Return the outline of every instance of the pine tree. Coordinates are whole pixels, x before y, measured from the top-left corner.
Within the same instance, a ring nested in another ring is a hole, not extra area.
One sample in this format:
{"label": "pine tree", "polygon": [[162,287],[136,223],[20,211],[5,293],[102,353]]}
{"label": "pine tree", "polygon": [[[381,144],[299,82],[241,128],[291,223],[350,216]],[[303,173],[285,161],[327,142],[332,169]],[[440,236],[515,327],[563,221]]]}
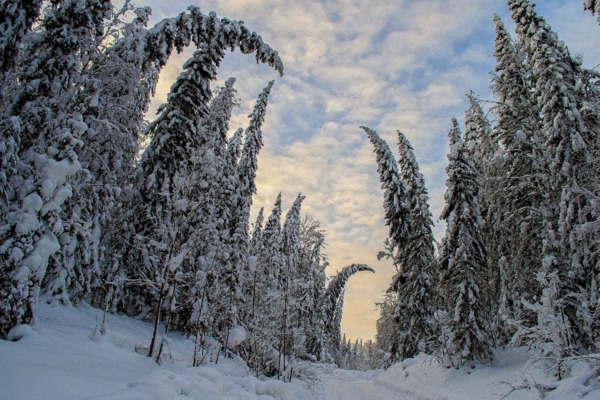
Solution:
{"label": "pine tree", "polygon": [[470,159],[468,151],[462,138],[457,121],[453,119],[453,126],[449,134],[450,143],[449,164],[447,168],[448,178],[446,183],[447,189],[445,196],[446,204],[440,218],[447,222],[447,230],[441,245],[438,258],[447,286],[446,292],[448,312],[451,317],[449,343],[445,343],[444,351],[454,365],[458,367],[469,361],[476,359],[487,362],[491,357],[491,348],[493,344],[491,340],[488,289],[486,279],[488,273],[482,235],[482,221],[479,209],[478,197],[480,185],[476,171]]}

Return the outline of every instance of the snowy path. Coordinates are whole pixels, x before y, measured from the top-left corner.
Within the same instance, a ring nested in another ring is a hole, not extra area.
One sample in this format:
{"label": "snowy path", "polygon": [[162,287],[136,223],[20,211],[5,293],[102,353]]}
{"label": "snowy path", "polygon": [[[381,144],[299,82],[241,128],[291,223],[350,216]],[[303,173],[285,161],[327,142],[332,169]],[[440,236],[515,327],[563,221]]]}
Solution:
{"label": "snowy path", "polygon": [[350,400],[354,399],[385,400],[428,400],[410,393],[398,390],[394,388],[379,385],[377,381],[373,381],[361,380],[363,381],[346,382],[334,381],[325,384],[325,399],[332,400]]}
{"label": "snowy path", "polygon": [[430,400],[425,398],[401,389],[395,386],[377,379],[377,374],[365,373],[364,379],[356,379],[356,372],[344,373],[337,369],[336,373],[324,382],[324,399],[331,400],[352,400],[356,399],[383,400]]}

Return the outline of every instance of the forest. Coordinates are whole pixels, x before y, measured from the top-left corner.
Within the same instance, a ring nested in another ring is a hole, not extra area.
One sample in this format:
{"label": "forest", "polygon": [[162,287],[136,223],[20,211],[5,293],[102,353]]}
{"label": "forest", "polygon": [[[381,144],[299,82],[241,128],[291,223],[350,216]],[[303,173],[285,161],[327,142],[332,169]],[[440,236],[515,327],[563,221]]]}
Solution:
{"label": "forest", "polygon": [[[397,271],[379,305],[376,341],[349,343],[341,333],[344,287],[354,273],[375,271],[361,262],[350,264],[328,281],[322,223],[300,210],[305,196],[300,193],[284,216],[280,194],[270,211],[261,209],[255,221],[250,218],[269,96],[277,82],[266,82],[244,128],[229,134],[232,111],[239,103],[233,77],[213,88],[225,52],[236,49],[284,75],[284,65],[277,52],[241,22],[219,17],[195,6],[149,27],[150,9],[127,2],[119,9],[109,0],[7,0],[0,7],[0,253],[0,337],[10,339],[16,327],[35,324],[39,299],[69,304],[88,303],[104,311],[97,331],[105,335],[116,312],[153,322],[152,341],[142,351],[161,364],[170,331],[183,332],[195,341],[191,365],[218,363],[220,357],[240,356],[256,376],[272,376],[291,381],[296,360],[336,364],[344,368],[367,369],[386,367],[426,352],[454,368],[492,361],[495,347],[528,346],[532,353],[554,361],[559,378],[570,360],[600,352],[600,73],[583,67],[528,0],[507,0],[517,33],[514,39],[496,15],[492,103],[469,95],[464,130],[454,117],[450,125],[445,205],[441,217],[447,229],[439,245],[434,239],[428,191],[408,137],[397,131],[399,159],[374,129],[361,127],[374,149],[374,163],[381,180],[384,216],[390,234],[379,257],[391,259]],[[160,73],[173,53],[195,47],[154,120],[145,119]],[[600,17],[600,2],[586,0],[584,8]]]}

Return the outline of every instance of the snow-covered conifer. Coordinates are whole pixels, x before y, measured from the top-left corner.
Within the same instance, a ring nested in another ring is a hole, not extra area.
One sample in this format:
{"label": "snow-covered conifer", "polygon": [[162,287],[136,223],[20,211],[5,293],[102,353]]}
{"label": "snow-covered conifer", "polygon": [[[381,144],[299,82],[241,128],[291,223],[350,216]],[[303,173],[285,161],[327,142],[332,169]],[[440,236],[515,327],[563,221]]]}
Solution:
{"label": "snow-covered conifer", "polygon": [[[3,88],[7,88],[10,73],[14,70],[18,62],[19,50],[24,39],[39,16],[42,6],[42,0],[8,0],[1,3],[0,8],[0,82]],[[0,104],[4,105],[3,99],[6,94],[4,91],[0,95]]]}
{"label": "snow-covered conifer", "polygon": [[401,178],[397,163],[388,145],[376,132],[371,129],[366,127],[361,127],[367,134],[374,147],[382,189],[384,190],[384,208],[386,224],[389,228],[390,249],[393,253],[394,263],[398,271],[393,280],[390,290],[396,291],[402,272],[401,265],[403,257],[404,245],[409,234],[409,228],[410,208],[406,199],[406,188]]}
{"label": "snow-covered conifer", "polygon": [[314,359],[320,359],[323,346],[324,334],[324,322],[320,312],[321,302],[325,289],[326,280],[325,269],[328,264],[327,257],[322,252],[325,242],[325,237],[319,221],[315,220],[311,215],[307,214],[301,219],[300,244],[300,255],[295,297],[299,303],[299,314],[300,324],[303,328],[306,341],[303,349],[308,357]]}
{"label": "snow-covered conifer", "polygon": [[375,336],[377,348],[381,350],[388,357],[385,366],[389,366],[391,362],[391,355],[392,347],[396,341],[397,327],[398,325],[395,320],[396,301],[397,295],[389,292],[384,294],[382,301],[375,304],[379,310],[379,317],[376,323],[376,334]]}
{"label": "snow-covered conifer", "polygon": [[253,226],[252,234],[250,240],[249,253],[255,256],[260,253],[262,242],[262,233],[264,218],[264,207],[261,207],[258,214]]}
{"label": "snow-covered conifer", "polygon": [[406,196],[410,211],[410,216],[408,220],[409,236],[404,239],[406,243],[402,259],[402,272],[397,284],[397,296],[395,316],[398,327],[392,354],[393,359],[401,359],[413,357],[421,351],[426,351],[430,344],[433,333],[431,322],[435,309],[436,300],[435,295],[437,276],[434,253],[434,241],[432,231],[433,222],[429,208],[427,191],[424,180],[413,153],[413,149],[405,135],[398,131],[400,157],[399,162],[399,169],[402,180],[406,188]]}
{"label": "snow-covered conifer", "polygon": [[296,343],[294,343],[294,334],[299,331],[298,317],[299,305],[296,296],[297,292],[296,288],[300,250],[300,223],[301,219],[300,214],[302,202],[306,197],[299,194],[288,212],[287,212],[281,234],[281,251],[283,259],[282,267],[278,275],[278,288],[281,292],[283,300],[280,319],[281,323],[279,354],[283,361],[283,369],[285,372],[286,366],[286,354],[295,354],[296,348]]}
{"label": "snow-covered conifer", "polygon": [[[509,6],[520,39],[528,56],[527,62],[535,85],[534,94],[541,116],[544,141],[544,157],[548,164],[549,178],[549,195],[545,197],[542,207],[544,218],[543,265],[540,272],[547,276],[558,276],[557,280],[540,279],[544,283],[552,282],[560,286],[557,290],[551,290],[559,295],[557,300],[565,305],[564,312],[569,319],[573,337],[587,348],[595,342],[591,319],[584,316],[592,314],[590,307],[596,307],[590,300],[597,297],[598,247],[597,231],[587,229],[597,218],[598,191],[597,154],[598,149],[597,126],[590,126],[591,121],[583,118],[581,112],[585,107],[585,97],[582,91],[580,62],[572,57],[568,50],[544,19],[535,12],[534,5],[525,0],[509,0]],[[564,343],[566,354],[575,351],[568,343]]]}
{"label": "snow-covered conifer", "polygon": [[341,334],[340,324],[343,310],[343,295],[345,286],[351,276],[358,272],[365,271],[376,272],[371,268],[364,264],[352,264],[345,267],[334,276],[330,281],[323,295],[321,302],[321,312],[324,323],[325,334],[324,347],[323,351],[325,359],[335,356],[340,344]]}
{"label": "snow-covered conifer", "polygon": [[281,193],[279,193],[269,216],[262,231],[262,241],[259,247],[260,251],[256,254],[255,277],[255,286],[252,299],[252,307],[246,322],[250,332],[251,340],[249,344],[249,357],[247,361],[254,370],[270,374],[277,374],[277,357],[273,358],[273,354],[279,345],[279,336],[281,307],[283,303],[283,299],[277,283],[277,275],[282,267],[283,261],[281,250]]}
{"label": "snow-covered conifer", "polygon": [[231,210],[233,218],[231,224],[232,240],[239,244],[243,242],[247,244],[248,238],[248,228],[249,224],[250,210],[252,203],[252,197],[256,192],[256,184],[255,182],[258,165],[257,161],[258,155],[263,145],[262,136],[262,126],[266,112],[268,97],[274,81],[271,81],[263,90],[258,99],[250,118],[250,124],[246,130],[244,143],[239,162],[237,166],[238,190],[237,188],[235,209]]}
{"label": "snow-covered conifer", "polygon": [[598,15],[598,21],[600,25],[600,1],[594,0],[583,0],[583,4],[584,10],[588,10],[589,11],[594,15]]}
{"label": "snow-covered conifer", "polygon": [[[228,226],[223,228],[228,229],[225,245],[229,254],[222,254],[223,259],[219,279],[219,284],[226,295],[225,301],[219,306],[223,320],[219,323],[226,337],[230,328],[237,324],[240,318],[239,309],[233,306],[234,303],[241,302],[243,297],[243,284],[252,280],[248,260],[250,212],[252,204],[252,197],[256,192],[255,180],[258,167],[257,158],[262,145],[262,125],[265,117],[268,97],[274,81],[270,81],[260,94],[253,111],[250,115],[250,121],[245,133],[245,140],[235,174],[229,182],[229,192],[232,196],[229,202],[231,206],[229,210]],[[232,162],[234,157],[230,157],[228,162]]]}
{"label": "snow-covered conifer", "polygon": [[111,6],[108,0],[73,0],[53,4],[46,11],[37,31],[31,37],[27,52],[22,55],[23,65],[18,77],[19,84],[0,122],[0,131],[3,138],[9,138],[9,142],[18,145],[19,168],[11,168],[9,192],[2,194],[11,204],[0,222],[2,263],[0,268],[3,272],[0,308],[0,333],[4,334],[14,324],[34,321],[36,303],[45,277],[49,259],[61,248],[60,238],[70,227],[65,228],[61,214],[65,202],[72,194],[71,180],[81,168],[77,155],[82,136],[88,128],[83,119],[78,89],[84,80],[81,73],[85,59],[95,48],[98,37],[102,36],[104,19],[110,16]]}
{"label": "snow-covered conifer", "polygon": [[447,168],[448,177],[446,184],[447,188],[445,196],[446,205],[440,217],[447,223],[447,230],[439,252],[440,269],[444,272],[444,279],[447,283],[446,302],[451,319],[450,326],[450,342],[446,344],[444,351],[454,365],[459,366],[468,361],[476,359],[486,361],[491,358],[492,341],[489,322],[490,316],[487,280],[487,266],[482,234],[482,222],[478,204],[479,181],[461,134],[457,121],[452,119],[453,126],[449,134],[450,143],[449,164]]}
{"label": "snow-covered conifer", "polygon": [[539,294],[539,286],[535,278],[541,265],[542,225],[540,210],[544,194],[547,190],[547,175],[542,152],[541,122],[539,121],[537,104],[531,93],[532,84],[529,73],[525,67],[525,55],[518,44],[514,44],[499,17],[495,15],[494,20],[496,32],[494,54],[497,61],[495,69],[493,90],[498,99],[497,113],[498,121],[494,129],[503,150],[498,171],[492,183],[488,200],[489,213],[495,217],[486,222],[497,230],[497,236],[493,244],[495,257],[491,260],[499,271],[500,278],[498,300],[498,309],[503,316],[518,320],[536,319],[534,315],[523,308],[522,299],[529,301]]}

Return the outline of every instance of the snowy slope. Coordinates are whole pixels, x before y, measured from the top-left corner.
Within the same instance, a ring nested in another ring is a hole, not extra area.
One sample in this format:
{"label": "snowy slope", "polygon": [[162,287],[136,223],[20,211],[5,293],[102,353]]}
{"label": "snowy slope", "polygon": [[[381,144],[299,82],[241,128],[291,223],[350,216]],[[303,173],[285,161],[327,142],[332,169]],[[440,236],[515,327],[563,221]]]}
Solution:
{"label": "snowy slope", "polygon": [[111,316],[108,325],[108,333],[99,339],[93,334],[96,324],[102,317],[101,311],[88,306],[69,308],[56,304],[49,305],[41,303],[39,311],[39,322],[34,330],[25,328],[25,336],[17,342],[0,341],[0,400],[10,400],[127,399],[270,399],[314,399],[304,382],[297,381],[287,384],[275,380],[261,381],[249,375],[245,365],[239,361],[224,359],[216,366],[189,368],[193,351],[193,341],[173,334],[170,346],[173,359],[166,367],[159,366],[151,359],[134,351],[136,347],[148,346],[152,328],[148,323],[121,316]]}
{"label": "snowy slope", "polygon": [[[335,399],[353,400],[360,399],[430,400],[501,399],[526,380],[531,383],[551,384],[554,379],[541,362],[533,363],[523,349],[509,349],[499,353],[493,365],[457,370],[444,368],[433,357],[421,356],[396,365],[385,371],[358,372],[335,369],[329,365],[301,364],[297,369],[303,371],[304,381],[296,379],[291,383],[284,383],[274,379],[260,380],[250,375],[245,365],[239,360],[223,359],[216,365],[191,368],[193,341],[173,334],[169,346],[172,359],[162,367],[144,355],[136,353],[135,348],[147,346],[150,340],[151,327],[148,323],[117,315],[110,316],[107,335],[101,337],[93,334],[102,312],[86,305],[76,308],[53,304],[42,303],[39,310],[39,322],[34,329],[24,325],[17,333],[23,338],[15,342],[0,341],[0,400],[50,400],[89,399],[117,400],[150,399],[162,400],[175,399],[280,399],[284,400]],[[586,394],[592,385],[583,386],[587,367],[581,365],[576,376],[563,380],[557,389],[547,393],[546,399],[557,400],[583,399],[588,400],[600,400],[600,382],[596,381],[596,390]],[[541,394],[536,390],[514,390],[506,399],[539,399]]]}

